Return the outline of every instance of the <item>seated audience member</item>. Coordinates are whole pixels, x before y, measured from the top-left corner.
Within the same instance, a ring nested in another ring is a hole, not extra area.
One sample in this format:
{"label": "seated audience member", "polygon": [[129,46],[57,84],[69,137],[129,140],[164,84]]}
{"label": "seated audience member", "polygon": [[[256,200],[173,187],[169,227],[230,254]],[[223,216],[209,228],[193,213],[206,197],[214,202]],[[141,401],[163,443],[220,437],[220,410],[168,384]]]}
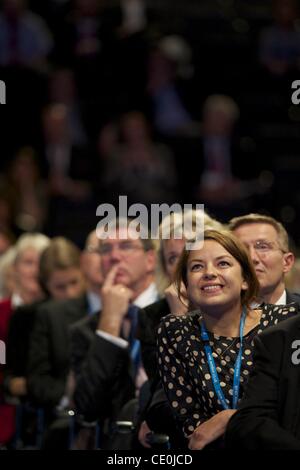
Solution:
{"label": "seated audience member", "polygon": [[71,141],[73,145],[78,146],[86,145],[87,141],[87,134],[82,115],[82,104],[78,94],[74,72],[68,68],[59,68],[54,70],[49,79],[49,99],[51,103],[58,104],[62,104],[66,106],[67,118],[69,125]]}
{"label": "seated audience member", "polygon": [[[41,299],[43,295],[38,282],[38,268],[39,258],[42,251],[49,243],[49,239],[45,236],[41,234],[24,234],[17,242],[13,256],[13,270],[14,278],[12,286],[13,290],[9,292],[10,296],[0,302],[1,322],[1,328],[0,339],[6,343],[8,338],[9,325],[14,311],[19,306],[28,304]],[[15,410],[14,406],[4,403],[3,391],[1,389],[0,400],[0,415],[1,419],[0,434],[0,444],[7,444],[13,436],[15,421]],[[23,392],[26,388],[26,384],[23,378],[17,384],[19,390]],[[2,389],[3,383],[3,375],[5,371],[5,366],[1,372],[0,382]]]}
{"label": "seated audience member", "polygon": [[48,203],[47,190],[46,185],[41,176],[38,159],[34,149],[29,146],[24,146],[19,148],[17,152],[9,166],[5,176],[6,183],[5,188],[13,204],[14,210],[14,221],[15,229],[22,233],[24,232],[41,231],[44,225]]}
{"label": "seated audience member", "polygon": [[[135,338],[138,310],[152,303],[159,297],[154,280],[156,257],[153,243],[151,239],[136,238],[127,219],[117,219],[116,224],[116,232],[109,227],[106,239],[101,239],[101,231],[99,245],[104,282],[101,293],[102,309],[98,314],[82,320],[72,327],[72,366],[75,374],[76,384],[74,399],[77,413],[87,422],[98,420],[102,423],[107,419],[112,422],[118,417],[122,408],[127,402],[135,397],[136,392],[147,378],[140,360],[139,342]],[[103,446],[109,445],[104,438]]]}
{"label": "seated audience member", "polygon": [[[187,311],[187,307],[178,296],[174,278],[176,270],[177,264],[185,244],[184,231],[187,226],[187,221],[192,221],[192,228],[194,232],[199,224],[199,219],[203,214],[204,220],[203,220],[205,229],[213,229],[217,230],[222,228],[221,224],[204,212],[202,213],[193,210],[186,212],[182,218],[182,214],[175,214],[165,217],[159,227],[159,237],[160,241],[158,253],[157,271],[156,275],[158,288],[162,298],[153,304],[148,306],[140,311],[137,334],[138,339],[141,341],[141,349],[144,366],[149,379],[154,379],[157,373],[156,346],[156,336],[157,328],[162,317],[170,313],[177,315],[185,314]],[[171,234],[167,240],[163,238],[163,232]],[[179,233],[182,238],[175,238]]]}
{"label": "seated audience member", "polygon": [[204,246],[191,250],[184,250],[177,268],[177,285],[184,283],[190,304],[200,309],[185,316],[177,316],[171,315],[164,318],[158,331],[158,362],[163,385],[176,418],[189,442],[189,448],[193,450],[202,449],[210,444],[214,448],[222,447],[222,438],[230,417],[235,413],[238,401],[243,395],[253,364],[253,339],[266,328],[297,313],[297,304],[281,307],[265,304],[258,308],[252,306],[259,289],[258,281],[246,248],[236,237],[228,232],[219,232],[211,230],[204,232]]}
{"label": "seated audience member", "polygon": [[24,234],[19,239],[16,245],[16,251],[14,263],[14,280],[15,288],[11,297],[11,304],[13,308],[32,303],[43,298],[44,294],[39,283],[38,277],[39,273],[39,260],[42,252],[49,244],[50,240],[44,234]]}
{"label": "seated audience member", "polygon": [[209,95],[205,101],[203,107],[203,116],[202,133],[203,149],[202,147],[204,165],[199,187],[199,196],[202,202],[215,209],[219,209],[229,204],[240,197],[240,181],[235,178],[233,174],[234,161],[239,150],[234,134],[235,126],[239,116],[239,109],[236,103],[230,96],[224,95]]}
{"label": "seated audience member", "polygon": [[106,192],[108,198],[111,202],[114,194],[125,194],[128,198],[128,203],[141,203],[145,204],[156,203],[172,203],[176,198],[176,193],[177,175],[173,155],[167,146],[154,141],[149,123],[144,114],[138,111],[132,111],[123,115],[120,121],[120,131],[122,142],[111,146],[109,157],[103,160],[102,185]]}
{"label": "seated audience member", "polygon": [[[193,210],[180,214],[167,215],[160,224],[158,232],[160,241],[158,253],[157,284],[163,297],[153,304],[140,311],[137,336],[141,343],[142,360],[149,379],[150,394],[145,409],[141,410],[141,418],[147,418],[142,422],[139,434],[139,441],[147,448],[146,435],[150,430],[146,422],[148,416],[154,431],[174,435],[175,426],[174,421],[170,416],[169,405],[160,383],[157,367],[156,348],[156,334],[159,323],[162,317],[170,313],[181,316],[187,312],[187,305],[179,299],[175,284],[175,275],[177,263],[182,252],[189,227],[195,232],[198,229],[202,229],[200,220],[203,216],[203,223],[205,228],[221,229],[222,225],[204,212]],[[183,293],[186,290],[182,284]],[[188,233],[188,239],[192,233]]]}
{"label": "seated audience member", "polygon": [[299,314],[294,318],[289,319],[269,329],[255,339],[254,356],[254,368],[250,377],[245,394],[238,407],[238,411],[229,422],[226,433],[226,447],[234,449],[261,450],[300,450],[300,429],[299,400],[300,362],[299,357],[300,319]]}
{"label": "seated audience member", "polygon": [[71,129],[72,122],[70,120],[69,109],[67,105],[62,103],[52,103],[46,107],[43,113],[44,156],[46,161],[50,194],[53,197],[60,197],[67,200],[74,201],[80,201],[90,197],[90,186],[89,181],[93,174],[90,160],[87,156],[87,146],[75,144],[72,134]]}
{"label": "seated audience member", "polygon": [[250,214],[234,218],[229,223],[229,229],[245,244],[249,251],[255,270],[260,285],[258,298],[259,302],[282,305],[294,302],[300,303],[300,296],[287,290],[285,286],[285,275],[289,273],[293,267],[295,258],[289,247],[288,235],[282,224],[275,219],[271,217],[259,214]]}
{"label": "seated audience member", "polygon": [[[51,240],[49,245],[41,254],[39,266],[39,282],[45,292],[45,300],[42,302],[37,302],[18,308],[14,313],[10,321],[7,348],[7,359],[6,388],[10,395],[14,397],[21,397],[27,395],[26,377],[27,373],[30,338],[37,312],[45,303],[46,299],[58,300],[62,300],[78,296],[82,289],[83,283],[83,277],[79,268],[79,253],[77,248],[72,243],[65,239],[57,237]],[[18,385],[21,380],[26,383],[22,389]]]}
{"label": "seated audience member", "polygon": [[[64,396],[70,394],[66,389],[70,357],[69,328],[71,324],[99,308],[100,302],[100,287],[97,298],[94,291],[95,287],[94,261],[98,265],[99,271],[98,288],[101,284],[100,261],[99,253],[84,253],[82,258],[79,250],[74,244],[67,240],[59,237],[54,239],[47,252],[43,254],[44,258],[41,273],[45,287],[52,295],[55,300],[46,303],[38,309],[30,343],[28,374],[28,380],[30,396],[34,403],[43,406],[52,411],[58,406],[67,405],[67,400],[63,400]],[[93,234],[90,234],[87,240],[86,250],[90,250]],[[82,272],[81,262],[84,258],[85,278]],[[88,272],[90,266],[92,273]],[[97,258],[91,261],[93,257]]]}
{"label": "seated audience member", "polygon": [[273,8],[274,24],[263,30],[260,39],[259,49],[260,61],[273,76],[282,76],[286,74],[290,71],[295,71],[299,69],[300,49],[300,34],[297,25],[297,21],[299,21],[299,14],[297,0],[273,0]]}
{"label": "seated audience member", "polygon": [[[80,268],[80,255],[81,257],[81,264],[85,266],[84,273],[91,272],[90,280],[91,288],[87,290],[87,311],[97,311],[100,305],[99,294],[101,284],[100,257],[89,252],[95,249],[94,238],[96,232],[92,232],[88,237],[86,249],[81,256],[78,249],[72,242],[60,237],[54,238],[43,252],[40,259],[39,272],[39,281],[47,295],[44,301],[21,307],[16,310],[10,321],[7,345],[7,362],[5,383],[7,396],[11,399],[17,398],[26,405],[31,405],[31,401],[35,401],[35,393],[39,393],[47,381],[47,378],[41,379],[39,373],[45,372],[47,349],[45,345],[45,335],[38,339],[36,362],[42,361],[33,372],[33,379],[31,376],[31,396],[27,392],[27,378],[30,340],[36,317],[39,311],[48,312],[48,307],[53,308],[54,301],[64,301],[68,299],[76,299],[82,293],[85,286],[84,278]],[[32,406],[26,406],[26,410],[23,410],[22,431],[22,445],[32,445],[35,440],[33,436],[35,428]],[[69,303],[66,307],[66,315],[70,315]],[[51,337],[54,341],[57,330],[54,330]],[[72,305],[75,311],[74,303],[78,306],[77,299]],[[37,385],[41,381],[40,387]],[[24,414],[28,410],[27,416]]]}
{"label": "seated audience member", "polygon": [[5,66],[23,66],[33,68],[40,68],[45,65],[47,57],[51,50],[53,45],[53,41],[49,30],[43,19],[39,16],[27,9],[26,0],[4,0],[1,14],[0,15],[0,65]]}

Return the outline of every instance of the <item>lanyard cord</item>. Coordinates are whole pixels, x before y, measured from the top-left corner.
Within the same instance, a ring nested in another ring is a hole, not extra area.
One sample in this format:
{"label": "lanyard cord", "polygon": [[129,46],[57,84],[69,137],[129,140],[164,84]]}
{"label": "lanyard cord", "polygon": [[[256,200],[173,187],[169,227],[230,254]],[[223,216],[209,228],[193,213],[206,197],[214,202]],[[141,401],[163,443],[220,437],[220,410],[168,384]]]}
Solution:
{"label": "lanyard cord", "polygon": [[[204,347],[210,371],[213,383],[214,388],[219,400],[225,410],[230,408],[226,400],[222,389],[220,383],[219,377],[217,372],[215,363],[211,347],[209,343],[209,337],[203,320],[201,326],[201,337],[204,342]],[[234,369],[233,390],[232,409],[236,409],[239,397],[240,377],[241,365],[242,361],[243,341],[243,334],[247,312],[246,307],[244,307],[241,316],[239,331],[240,339],[240,347],[238,355],[236,360]]]}

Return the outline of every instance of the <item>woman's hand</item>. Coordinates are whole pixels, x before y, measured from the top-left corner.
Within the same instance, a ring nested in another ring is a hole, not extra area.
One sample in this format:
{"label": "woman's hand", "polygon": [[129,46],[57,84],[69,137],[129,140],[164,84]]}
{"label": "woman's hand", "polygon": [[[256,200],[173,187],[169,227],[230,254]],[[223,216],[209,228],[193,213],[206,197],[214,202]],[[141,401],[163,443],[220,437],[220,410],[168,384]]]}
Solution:
{"label": "woman's hand", "polygon": [[195,430],[192,435],[188,437],[189,441],[188,447],[192,450],[202,450],[205,446],[214,441],[225,433],[226,428],[229,420],[236,410],[223,410],[214,416],[210,419],[199,425]]}
{"label": "woman's hand", "polygon": [[[174,283],[165,289],[165,296],[167,301],[169,305],[170,311],[173,315],[184,315],[187,313],[188,309],[187,305],[183,304],[183,302],[179,299],[175,283]],[[181,294],[184,299],[186,296],[186,290],[184,285],[182,282],[181,289]]]}
{"label": "woman's hand", "polygon": [[146,422],[147,421],[143,421],[140,427],[138,434],[138,439],[142,446],[146,448],[151,448],[151,447],[147,441],[147,434],[151,433],[151,431]]}

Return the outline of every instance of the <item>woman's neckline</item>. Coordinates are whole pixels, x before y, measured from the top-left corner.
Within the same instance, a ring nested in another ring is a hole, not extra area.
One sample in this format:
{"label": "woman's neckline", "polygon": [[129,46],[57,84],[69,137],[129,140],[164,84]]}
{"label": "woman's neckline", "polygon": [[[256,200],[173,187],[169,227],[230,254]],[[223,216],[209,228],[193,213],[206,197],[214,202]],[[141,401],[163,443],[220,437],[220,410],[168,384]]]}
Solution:
{"label": "woman's neckline", "polygon": [[[250,312],[257,312],[256,314],[257,318],[253,318],[252,322],[253,323],[247,326],[246,325],[245,323],[246,334],[243,334],[243,338],[245,338],[250,335],[256,329],[260,326],[263,313],[263,308],[258,308],[260,309],[255,309]],[[207,330],[208,335],[215,338],[216,339],[224,339],[231,340],[238,339],[241,337],[238,335],[234,336],[222,335],[215,333],[211,331]],[[203,318],[200,310],[200,314],[198,319],[199,323],[200,328],[201,327],[201,323],[203,320]]]}

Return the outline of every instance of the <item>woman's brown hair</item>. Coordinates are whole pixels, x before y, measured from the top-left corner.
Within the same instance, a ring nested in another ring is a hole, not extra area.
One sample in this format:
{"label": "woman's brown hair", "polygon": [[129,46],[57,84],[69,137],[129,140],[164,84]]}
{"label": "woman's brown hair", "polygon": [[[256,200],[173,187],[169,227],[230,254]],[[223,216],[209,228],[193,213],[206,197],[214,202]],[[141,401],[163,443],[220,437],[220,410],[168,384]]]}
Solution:
{"label": "woman's brown hair", "polygon": [[[222,246],[237,260],[241,267],[242,275],[248,286],[248,289],[241,292],[241,304],[249,307],[250,304],[257,299],[259,288],[259,283],[251,259],[245,246],[238,238],[228,231],[206,230],[204,233],[203,241],[212,240],[218,243]],[[187,289],[187,265],[190,253],[193,250],[188,250],[185,248],[178,262],[175,278],[175,281],[179,298],[183,301],[181,292],[180,291],[180,286],[182,282]]]}

